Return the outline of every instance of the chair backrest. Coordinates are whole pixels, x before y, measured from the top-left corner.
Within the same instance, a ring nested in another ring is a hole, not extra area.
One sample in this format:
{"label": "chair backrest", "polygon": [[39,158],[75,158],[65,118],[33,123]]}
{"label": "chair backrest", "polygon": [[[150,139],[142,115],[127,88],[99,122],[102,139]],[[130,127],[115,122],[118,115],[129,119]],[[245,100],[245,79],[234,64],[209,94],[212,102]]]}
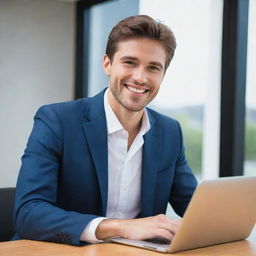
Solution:
{"label": "chair backrest", "polygon": [[7,241],[9,241],[15,233],[13,222],[13,213],[15,194],[16,188],[12,187],[13,188],[0,188],[0,242]]}

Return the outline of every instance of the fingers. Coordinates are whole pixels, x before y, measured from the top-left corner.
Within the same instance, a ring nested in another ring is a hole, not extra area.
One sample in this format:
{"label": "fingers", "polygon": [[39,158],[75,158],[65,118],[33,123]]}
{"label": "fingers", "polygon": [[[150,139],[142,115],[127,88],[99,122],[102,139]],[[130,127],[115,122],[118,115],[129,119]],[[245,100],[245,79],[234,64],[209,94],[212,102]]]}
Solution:
{"label": "fingers", "polygon": [[162,214],[158,215],[154,217],[157,219],[157,224],[161,229],[166,230],[174,236],[177,232],[180,226],[181,222],[181,220],[175,219],[171,219],[168,217]]}
{"label": "fingers", "polygon": [[154,236],[151,238],[158,237],[164,238],[170,241],[173,239],[175,234],[172,233],[167,230],[163,229],[160,229],[156,231]]}
{"label": "fingers", "polygon": [[121,230],[120,236],[124,238],[141,240],[148,239],[156,237],[161,237],[170,240],[172,240],[176,233],[180,225],[181,221],[171,219],[168,217],[162,214],[151,217],[143,218],[128,220],[118,220],[119,224],[119,230]]}

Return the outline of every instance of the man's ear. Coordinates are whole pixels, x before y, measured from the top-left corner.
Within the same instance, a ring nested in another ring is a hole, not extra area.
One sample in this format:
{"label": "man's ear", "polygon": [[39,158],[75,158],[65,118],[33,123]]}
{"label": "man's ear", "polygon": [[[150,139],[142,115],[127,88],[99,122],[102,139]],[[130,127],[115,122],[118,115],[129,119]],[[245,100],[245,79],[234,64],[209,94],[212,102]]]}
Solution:
{"label": "man's ear", "polygon": [[105,73],[105,74],[109,76],[111,72],[111,62],[108,56],[105,54],[104,57],[103,62],[103,66]]}

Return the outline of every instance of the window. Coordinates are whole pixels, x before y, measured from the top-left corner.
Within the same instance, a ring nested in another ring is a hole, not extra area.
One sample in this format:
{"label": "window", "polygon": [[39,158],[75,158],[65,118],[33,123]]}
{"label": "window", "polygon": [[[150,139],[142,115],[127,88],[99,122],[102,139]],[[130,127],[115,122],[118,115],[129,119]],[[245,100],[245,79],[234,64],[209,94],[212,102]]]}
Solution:
{"label": "window", "polygon": [[87,32],[88,37],[85,43],[88,48],[88,52],[85,53],[87,58],[88,63],[85,67],[88,76],[86,86],[84,86],[86,91],[84,94],[89,96],[93,96],[108,86],[108,78],[105,74],[103,70],[102,63],[108,36],[113,26],[117,24],[121,20],[128,16],[138,14],[138,0],[124,0],[120,1],[106,1],[102,3],[94,5],[91,7],[85,10],[85,15],[87,19],[85,23],[85,28]]}
{"label": "window", "polygon": [[151,107],[179,120],[183,129],[187,159],[194,172],[200,177],[205,178],[217,177],[219,166],[219,120],[221,65],[222,15],[223,4],[221,0],[160,0],[156,1],[152,0],[140,0],[140,6],[139,13],[149,15],[164,22],[167,25],[171,27],[176,37],[177,43],[177,49],[173,60],[171,63],[161,87],[159,94],[152,103]]}
{"label": "window", "polygon": [[256,75],[255,71],[256,63],[256,20],[255,16],[256,10],[256,0],[251,0],[249,3],[249,17],[248,36],[248,40],[247,63],[247,72],[246,105],[246,112],[245,135],[245,148],[244,175],[256,175]]}

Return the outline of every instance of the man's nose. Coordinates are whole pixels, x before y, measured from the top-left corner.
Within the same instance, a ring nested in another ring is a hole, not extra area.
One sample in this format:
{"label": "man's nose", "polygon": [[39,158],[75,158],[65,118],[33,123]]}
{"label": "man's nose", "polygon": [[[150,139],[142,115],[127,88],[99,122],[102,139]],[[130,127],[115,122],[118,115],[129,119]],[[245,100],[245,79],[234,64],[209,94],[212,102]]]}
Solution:
{"label": "man's nose", "polygon": [[140,84],[146,83],[147,79],[147,75],[146,72],[143,67],[138,67],[135,71],[134,69],[133,75],[133,79],[139,83]]}

